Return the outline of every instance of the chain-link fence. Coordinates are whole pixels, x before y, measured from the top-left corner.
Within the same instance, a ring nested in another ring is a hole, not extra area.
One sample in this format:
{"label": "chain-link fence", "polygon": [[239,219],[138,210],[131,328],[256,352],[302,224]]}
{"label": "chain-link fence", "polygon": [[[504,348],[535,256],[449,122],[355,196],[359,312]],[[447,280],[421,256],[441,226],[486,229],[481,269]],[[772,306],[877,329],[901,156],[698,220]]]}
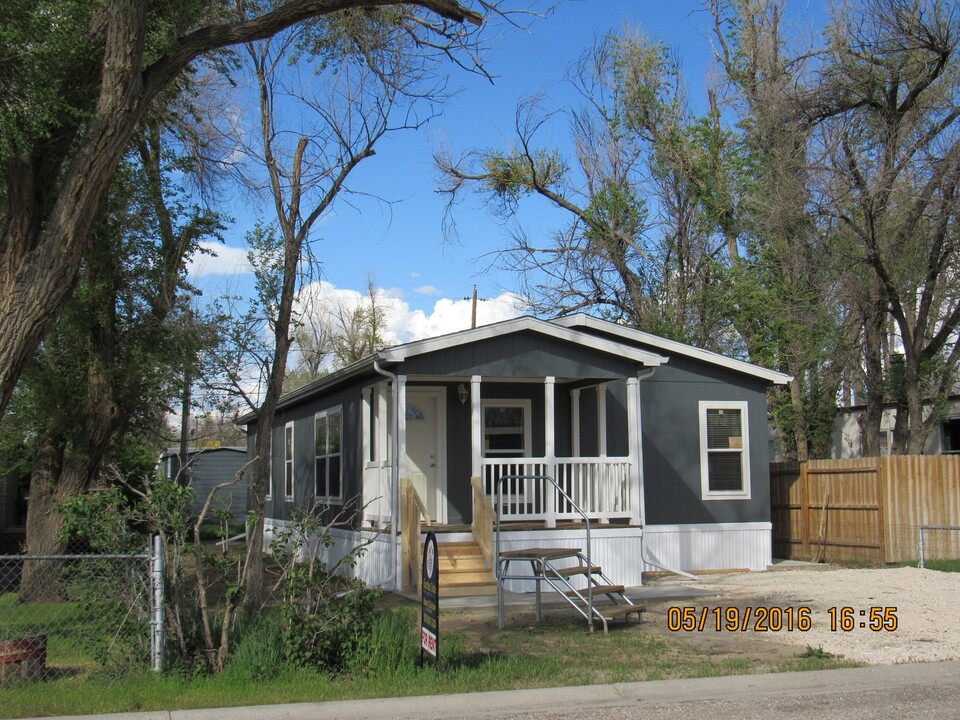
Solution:
{"label": "chain-link fence", "polygon": [[158,543],[154,544],[139,555],[0,555],[0,686],[70,676],[96,674],[103,677],[119,677],[132,671],[160,668],[163,631],[163,568]]}
{"label": "chain-link fence", "polygon": [[920,568],[929,567],[936,569],[942,569],[947,568],[960,571],[960,526],[934,525],[922,525],[917,528],[918,563]]}

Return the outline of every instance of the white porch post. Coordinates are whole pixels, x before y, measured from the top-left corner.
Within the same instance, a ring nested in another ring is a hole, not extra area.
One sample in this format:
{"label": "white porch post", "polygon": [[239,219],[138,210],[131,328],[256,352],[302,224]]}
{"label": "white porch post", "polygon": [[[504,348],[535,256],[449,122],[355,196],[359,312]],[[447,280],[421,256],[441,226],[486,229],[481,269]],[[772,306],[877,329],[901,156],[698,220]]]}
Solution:
{"label": "white porch post", "polygon": [[397,482],[407,475],[405,466],[406,454],[406,386],[407,376],[403,375],[399,375],[395,390],[398,394],[397,413],[398,411],[398,454],[397,461],[398,475]]}
{"label": "white porch post", "polygon": [[632,493],[637,493],[632,503],[631,513],[633,522],[638,525],[643,525],[645,521],[644,502],[644,485],[642,451],[640,394],[639,389],[640,384],[637,377],[626,378],[626,384],[629,449],[629,454],[631,461],[630,485]]}
{"label": "white porch post", "polygon": [[579,457],[581,441],[580,434],[580,397],[581,391],[579,388],[571,391],[571,413],[572,457]]}
{"label": "white porch post", "polygon": [[[546,467],[546,473],[559,483],[560,479],[557,475],[555,441],[555,377],[547,375],[544,379],[545,402],[544,407],[544,452]],[[547,527],[556,527],[556,510],[557,494],[553,486],[545,486],[546,499],[545,508]]]}
{"label": "white porch post", "polygon": [[601,383],[596,386],[597,406],[597,426],[598,448],[598,454],[600,458],[607,458],[607,414],[606,410],[607,402],[607,387],[605,383]]}
{"label": "white porch post", "polygon": [[[483,437],[483,424],[481,394],[481,376],[477,375],[471,377],[470,383],[471,415],[471,477],[482,477]],[[496,490],[491,488],[492,493]]]}

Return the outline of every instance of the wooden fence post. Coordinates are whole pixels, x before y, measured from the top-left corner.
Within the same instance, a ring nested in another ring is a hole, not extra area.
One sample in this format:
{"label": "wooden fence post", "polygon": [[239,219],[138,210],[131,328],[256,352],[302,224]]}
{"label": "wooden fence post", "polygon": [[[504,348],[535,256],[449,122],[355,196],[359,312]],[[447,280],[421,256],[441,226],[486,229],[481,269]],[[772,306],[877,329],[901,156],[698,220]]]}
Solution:
{"label": "wooden fence post", "polygon": [[801,496],[801,539],[802,557],[807,560],[812,559],[810,543],[810,508],[809,477],[807,471],[807,462],[799,462],[799,477]]}

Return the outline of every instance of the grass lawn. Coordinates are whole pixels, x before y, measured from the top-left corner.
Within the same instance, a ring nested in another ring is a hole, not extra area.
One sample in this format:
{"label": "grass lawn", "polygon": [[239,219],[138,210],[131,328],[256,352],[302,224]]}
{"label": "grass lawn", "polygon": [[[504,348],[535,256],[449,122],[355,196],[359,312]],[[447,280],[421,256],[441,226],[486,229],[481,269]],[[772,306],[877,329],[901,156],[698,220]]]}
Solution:
{"label": "grass lawn", "polygon": [[441,620],[441,664],[417,668],[418,628],[412,607],[394,597],[385,599],[384,612],[406,612],[410,615],[408,649],[403,660],[389,669],[361,668],[350,674],[331,677],[304,670],[257,678],[228,669],[218,677],[134,676],[115,681],[82,674],[22,686],[0,686],[0,717],[14,717],[178,709],[368,698],[667,679],[843,667],[852,663],[811,651],[798,656],[796,649],[747,635],[703,633],[682,635],[666,631],[666,603],[650,606],[644,623],[614,624],[608,634],[592,633],[567,610],[548,608],[544,624],[535,625],[532,608],[509,609],[507,629],[497,629],[496,608],[442,611]]}
{"label": "grass lawn", "polygon": [[[960,560],[956,559],[927,559],[924,564],[926,569],[936,570],[943,572],[960,572]],[[919,567],[919,561],[909,561],[911,562],[898,563],[899,566],[914,567]]]}

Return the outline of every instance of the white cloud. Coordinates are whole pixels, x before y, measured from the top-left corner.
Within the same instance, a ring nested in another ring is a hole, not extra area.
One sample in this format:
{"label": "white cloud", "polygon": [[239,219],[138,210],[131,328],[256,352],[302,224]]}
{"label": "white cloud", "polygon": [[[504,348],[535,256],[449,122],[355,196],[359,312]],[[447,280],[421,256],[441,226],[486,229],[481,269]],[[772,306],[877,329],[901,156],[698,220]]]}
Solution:
{"label": "white cloud", "polygon": [[433,295],[440,295],[441,291],[434,286],[430,285],[424,285],[415,289],[415,292],[420,295],[428,296]]}
{"label": "white cloud", "polygon": [[[436,301],[432,311],[428,314],[421,310],[410,311],[405,302],[402,307],[395,307],[388,313],[387,320],[388,329],[399,342],[407,342],[451,333],[471,328],[472,301],[468,299],[451,300],[445,297]],[[504,293],[497,297],[477,303],[477,325],[486,325],[515,317],[521,314],[519,297],[511,293]]]}
{"label": "white cloud", "polygon": [[[412,310],[400,290],[394,288],[389,290],[377,289],[379,301],[384,308],[386,325],[383,334],[389,346],[469,329],[471,322],[471,299],[452,300],[447,298],[438,299],[429,313],[419,309]],[[368,301],[367,295],[352,289],[338,288],[325,280],[311,284],[301,292],[300,312],[309,308],[310,314],[329,314],[335,306],[350,310]],[[484,325],[516,317],[521,314],[521,298],[511,293],[503,293],[498,297],[477,302],[477,325]]]}
{"label": "white cloud", "polygon": [[202,242],[201,246],[205,252],[198,253],[192,257],[187,267],[189,278],[193,280],[210,275],[237,275],[251,272],[252,270],[247,258],[247,253],[245,249],[225,245],[215,242]]}

